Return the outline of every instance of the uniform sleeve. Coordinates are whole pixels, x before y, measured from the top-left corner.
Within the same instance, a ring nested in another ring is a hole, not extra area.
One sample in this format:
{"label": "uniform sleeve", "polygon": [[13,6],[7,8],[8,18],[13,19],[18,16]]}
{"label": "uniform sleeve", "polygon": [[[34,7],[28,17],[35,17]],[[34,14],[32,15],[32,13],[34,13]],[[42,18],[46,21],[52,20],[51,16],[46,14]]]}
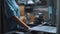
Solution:
{"label": "uniform sleeve", "polygon": [[13,16],[16,16],[16,11],[14,9],[13,5],[14,5],[12,1],[10,0],[6,0],[5,3],[5,14],[7,18],[9,18]]}

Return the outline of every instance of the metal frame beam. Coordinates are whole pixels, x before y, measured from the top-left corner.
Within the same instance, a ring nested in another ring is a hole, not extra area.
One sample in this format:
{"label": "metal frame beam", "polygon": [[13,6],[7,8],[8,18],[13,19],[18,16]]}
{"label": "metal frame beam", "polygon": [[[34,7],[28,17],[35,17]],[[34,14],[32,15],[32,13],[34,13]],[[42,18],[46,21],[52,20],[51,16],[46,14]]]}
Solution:
{"label": "metal frame beam", "polygon": [[53,6],[52,13],[52,22],[55,26],[56,24],[56,0],[52,0],[52,8]]}
{"label": "metal frame beam", "polygon": [[60,0],[57,0],[57,34],[60,34]]}

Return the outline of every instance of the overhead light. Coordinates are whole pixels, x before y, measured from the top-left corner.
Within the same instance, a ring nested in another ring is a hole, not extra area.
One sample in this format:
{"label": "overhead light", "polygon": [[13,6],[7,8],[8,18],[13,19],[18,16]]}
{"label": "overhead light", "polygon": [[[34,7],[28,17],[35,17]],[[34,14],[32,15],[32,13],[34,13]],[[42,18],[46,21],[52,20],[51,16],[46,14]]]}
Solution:
{"label": "overhead light", "polygon": [[30,4],[34,4],[35,3],[31,0],[27,0],[29,1],[26,3]]}

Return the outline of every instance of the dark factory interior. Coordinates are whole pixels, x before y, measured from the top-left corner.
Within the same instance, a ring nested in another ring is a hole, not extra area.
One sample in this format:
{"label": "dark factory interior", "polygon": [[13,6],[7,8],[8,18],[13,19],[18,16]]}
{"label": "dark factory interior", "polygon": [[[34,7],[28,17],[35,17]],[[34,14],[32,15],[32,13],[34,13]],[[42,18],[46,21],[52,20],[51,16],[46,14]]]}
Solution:
{"label": "dark factory interior", "polygon": [[2,0],[0,1],[1,3],[0,4],[1,8],[0,6],[1,10],[0,14],[0,18],[2,21],[0,23],[0,31],[1,29],[0,33],[3,34],[60,34],[60,0]]}

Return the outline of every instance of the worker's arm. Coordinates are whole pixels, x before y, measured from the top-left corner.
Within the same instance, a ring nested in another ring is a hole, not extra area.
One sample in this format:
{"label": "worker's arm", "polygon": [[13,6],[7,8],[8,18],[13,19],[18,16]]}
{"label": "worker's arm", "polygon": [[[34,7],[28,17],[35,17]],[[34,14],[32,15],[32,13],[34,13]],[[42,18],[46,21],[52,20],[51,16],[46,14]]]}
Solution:
{"label": "worker's arm", "polygon": [[16,23],[21,25],[22,26],[23,26],[28,29],[29,28],[31,28],[26,24],[22,21],[22,20],[15,16],[13,16],[12,19],[15,20]]}

